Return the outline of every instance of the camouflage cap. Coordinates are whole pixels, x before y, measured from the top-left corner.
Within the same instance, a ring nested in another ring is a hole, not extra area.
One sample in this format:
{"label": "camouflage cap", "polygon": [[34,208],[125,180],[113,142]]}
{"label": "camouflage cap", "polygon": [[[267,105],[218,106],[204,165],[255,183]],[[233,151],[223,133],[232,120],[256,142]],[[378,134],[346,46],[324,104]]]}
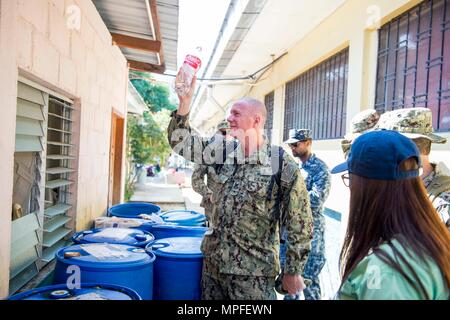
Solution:
{"label": "camouflage cap", "polygon": [[226,120],[224,120],[220,122],[217,127],[218,130],[229,129],[230,129],[230,126],[228,121]]}
{"label": "camouflage cap", "polygon": [[310,139],[312,139],[312,131],[309,129],[292,129],[290,130],[289,131],[289,139],[284,142],[284,143],[288,144],[293,143],[300,141],[304,141]]}
{"label": "camouflage cap", "polygon": [[412,139],[419,138],[425,138],[429,140],[433,143],[445,143],[447,139],[433,133],[432,112],[429,108],[405,108],[390,111],[382,114],[376,128],[383,129],[394,130],[399,132],[405,136]]}
{"label": "camouflage cap", "polygon": [[368,109],[358,113],[351,119],[350,132],[345,135],[345,140],[353,140],[359,136],[363,133],[373,129],[379,120],[380,116],[378,112],[374,109]]}

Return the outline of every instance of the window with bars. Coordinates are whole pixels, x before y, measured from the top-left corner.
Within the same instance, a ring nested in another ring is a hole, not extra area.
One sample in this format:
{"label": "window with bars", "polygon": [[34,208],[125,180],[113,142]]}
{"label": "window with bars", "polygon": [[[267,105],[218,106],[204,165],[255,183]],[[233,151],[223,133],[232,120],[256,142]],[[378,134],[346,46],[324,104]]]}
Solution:
{"label": "window with bars", "polygon": [[266,131],[267,137],[269,141],[272,141],[273,120],[274,104],[274,91],[265,96],[264,101],[267,110]]}
{"label": "window with bars", "polygon": [[10,279],[9,293],[13,294],[35,276],[42,266],[54,259],[56,251],[67,243],[65,239],[72,230],[65,225],[71,220],[69,213],[73,199],[70,187],[75,176],[71,176],[75,171],[71,165],[73,144],[72,143],[72,118],[73,108],[70,102],[55,97],[27,83],[19,82],[18,86],[14,166],[13,201],[11,239]]}
{"label": "window with bars", "polygon": [[289,130],[295,128],[304,128],[311,129],[313,134],[313,139],[326,139],[341,138],[345,134],[346,126],[346,113],[347,93],[348,71],[348,47],[340,52],[286,84],[285,96],[284,132],[283,137],[287,140]]}
{"label": "window with bars", "polygon": [[433,115],[433,126],[436,131],[450,131],[450,0],[427,0],[384,25],[379,31],[379,41],[377,75],[375,108],[381,113],[395,109],[411,107],[422,107],[431,108]]}
{"label": "window with bars", "polygon": [[71,176],[74,170],[70,163],[76,158],[72,154],[72,150],[73,146],[72,141],[72,118],[73,108],[71,104],[61,99],[50,96],[49,101],[48,114],[47,143],[45,196],[44,227],[42,261],[47,262],[52,261],[57,250],[65,245],[65,238],[72,230],[64,226],[72,219],[66,213],[71,207],[70,187],[73,183]]}

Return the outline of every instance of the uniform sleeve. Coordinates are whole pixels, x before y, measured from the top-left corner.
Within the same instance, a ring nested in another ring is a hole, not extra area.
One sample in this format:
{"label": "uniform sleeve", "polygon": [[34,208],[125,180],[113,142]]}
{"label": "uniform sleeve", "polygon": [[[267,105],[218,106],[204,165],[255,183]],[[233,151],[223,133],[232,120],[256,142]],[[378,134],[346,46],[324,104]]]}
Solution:
{"label": "uniform sleeve", "polygon": [[209,165],[213,165],[218,161],[217,159],[222,157],[224,149],[229,150],[234,150],[232,142],[223,142],[223,137],[216,137],[207,139],[196,134],[189,124],[188,119],[188,115],[184,116],[177,115],[175,110],[170,117],[172,117],[168,127],[168,140],[170,145],[174,152],[178,154],[187,160],[198,164]]}
{"label": "uniform sleeve", "polygon": [[194,172],[193,170],[192,177],[192,187],[194,191],[198,193],[203,197],[207,196],[210,192],[204,180],[204,178],[207,173],[208,167],[204,165],[195,165]]}
{"label": "uniform sleeve", "polygon": [[331,182],[331,177],[330,173],[324,165],[318,173],[314,175],[312,183],[312,187],[309,193],[310,203],[312,211],[317,208],[321,207],[327,198],[330,190]]}
{"label": "uniform sleeve", "polygon": [[285,157],[286,166],[283,165],[283,168],[281,180],[282,186],[285,184],[285,188],[282,187],[283,196],[283,207],[284,225],[287,231],[285,273],[302,275],[309,253],[311,249],[312,233],[313,228],[312,223],[312,217],[308,194],[305,184],[297,165],[293,160],[288,160]]}
{"label": "uniform sleeve", "polygon": [[450,194],[446,193],[442,193],[441,195],[433,199],[432,202],[440,218],[444,223],[449,230],[450,232],[450,202],[446,199],[450,199]]}

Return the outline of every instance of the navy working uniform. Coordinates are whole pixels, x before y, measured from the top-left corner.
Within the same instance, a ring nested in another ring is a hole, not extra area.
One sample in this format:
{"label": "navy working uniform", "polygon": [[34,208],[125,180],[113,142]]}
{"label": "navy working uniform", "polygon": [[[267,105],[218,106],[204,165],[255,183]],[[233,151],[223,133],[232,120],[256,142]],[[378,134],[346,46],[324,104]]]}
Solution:
{"label": "navy working uniform", "polygon": [[[306,300],[319,300],[321,296],[321,292],[319,279],[319,275],[326,261],[325,256],[325,241],[324,237],[325,219],[323,214],[324,204],[329,194],[331,183],[331,175],[326,164],[313,153],[305,163],[300,164],[301,173],[304,179],[309,196],[311,209],[313,216],[313,238],[311,250],[304,271],[303,276],[305,280],[311,280],[311,284],[307,286],[303,292]],[[288,143],[305,140],[311,138],[311,131],[306,129],[300,130],[290,130],[290,139],[286,141]],[[299,300],[299,295],[293,296],[288,295],[284,296],[286,300],[292,299]],[[284,254],[284,245],[281,246],[281,254]],[[284,232],[282,242],[287,234]],[[282,256],[280,261],[284,262],[284,257]]]}

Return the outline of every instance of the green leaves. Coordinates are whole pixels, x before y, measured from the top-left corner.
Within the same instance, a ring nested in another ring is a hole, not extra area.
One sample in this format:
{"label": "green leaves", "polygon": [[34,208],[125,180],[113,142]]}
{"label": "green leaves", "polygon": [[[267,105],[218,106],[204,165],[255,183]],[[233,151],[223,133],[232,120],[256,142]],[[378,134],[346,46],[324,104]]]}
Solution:
{"label": "green leaves", "polygon": [[151,112],[155,113],[165,109],[171,110],[175,110],[177,106],[169,100],[170,94],[169,88],[167,84],[156,83],[150,76],[137,72],[133,72],[130,76],[131,82],[142,97]]}

